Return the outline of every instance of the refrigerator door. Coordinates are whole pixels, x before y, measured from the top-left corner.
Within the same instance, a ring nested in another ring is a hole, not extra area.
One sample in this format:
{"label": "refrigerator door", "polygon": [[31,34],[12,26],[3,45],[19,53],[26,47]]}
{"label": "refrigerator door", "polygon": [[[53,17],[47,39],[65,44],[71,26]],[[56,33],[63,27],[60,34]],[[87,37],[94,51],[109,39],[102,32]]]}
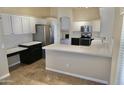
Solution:
{"label": "refrigerator door", "polygon": [[51,33],[50,30],[50,26],[46,26],[48,25],[44,26],[44,30],[45,28],[44,33],[45,40],[43,41],[45,41],[45,45],[49,45],[51,43],[50,40]]}
{"label": "refrigerator door", "polygon": [[54,42],[54,25],[51,25],[50,28],[50,43],[53,44]]}
{"label": "refrigerator door", "polygon": [[43,46],[45,43],[44,30],[44,25],[36,25],[36,32],[33,36],[33,40],[36,41],[42,42]]}
{"label": "refrigerator door", "polygon": [[45,45],[53,44],[54,42],[54,33],[52,29],[52,26],[48,25],[45,25],[44,28],[44,37]]}
{"label": "refrigerator door", "polygon": [[53,37],[54,34],[51,26],[50,25],[46,25],[45,27],[44,34],[45,32],[45,37],[46,41],[45,39],[46,45],[53,44],[54,42],[54,35]]}
{"label": "refrigerator door", "polygon": [[42,44],[43,46],[48,45],[54,43],[54,38],[53,34],[54,34],[50,25],[46,25],[38,24],[36,26],[36,32],[33,36],[34,41],[38,41],[42,42]]}

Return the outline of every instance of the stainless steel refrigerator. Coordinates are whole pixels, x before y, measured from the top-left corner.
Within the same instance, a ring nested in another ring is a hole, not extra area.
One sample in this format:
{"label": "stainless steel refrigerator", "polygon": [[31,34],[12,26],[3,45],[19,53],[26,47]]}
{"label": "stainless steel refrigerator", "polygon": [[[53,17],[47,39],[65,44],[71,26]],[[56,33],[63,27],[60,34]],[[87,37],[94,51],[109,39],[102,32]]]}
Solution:
{"label": "stainless steel refrigerator", "polygon": [[37,24],[36,23],[36,27],[34,28],[36,28],[36,32],[33,36],[33,40],[35,41],[39,41],[43,43],[41,44],[44,46],[51,44],[55,43],[54,42],[54,32],[52,30],[52,26],[51,25]]}

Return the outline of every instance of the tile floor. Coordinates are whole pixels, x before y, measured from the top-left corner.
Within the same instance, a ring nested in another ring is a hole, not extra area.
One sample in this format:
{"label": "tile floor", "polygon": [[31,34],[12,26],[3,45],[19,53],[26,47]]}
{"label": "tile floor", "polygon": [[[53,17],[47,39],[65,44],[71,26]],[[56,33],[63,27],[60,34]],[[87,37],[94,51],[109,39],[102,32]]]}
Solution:
{"label": "tile floor", "polygon": [[29,65],[21,64],[18,65],[11,68],[10,69],[10,75],[11,73],[10,77],[9,77],[5,79],[0,81],[0,85],[103,85],[103,84],[91,81],[78,78],[62,74],[56,73],[51,71],[45,70],[45,60],[43,59],[40,60],[34,63]]}

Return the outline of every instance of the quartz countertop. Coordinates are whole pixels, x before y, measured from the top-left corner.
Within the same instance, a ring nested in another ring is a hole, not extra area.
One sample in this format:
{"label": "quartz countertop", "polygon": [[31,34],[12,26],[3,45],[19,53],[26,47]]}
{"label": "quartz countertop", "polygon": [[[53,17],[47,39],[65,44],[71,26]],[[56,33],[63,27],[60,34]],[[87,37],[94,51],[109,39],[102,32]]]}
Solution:
{"label": "quartz countertop", "polygon": [[93,55],[98,56],[107,57],[111,58],[112,56],[110,52],[104,45],[100,44],[96,44],[96,41],[94,41],[91,46],[81,46],[71,45],[57,44],[53,44],[43,47],[43,49],[50,50],[60,51],[67,52],[77,53],[84,54]]}
{"label": "quartz countertop", "polygon": [[16,47],[14,48],[6,49],[6,53],[7,55],[10,54],[18,52],[25,50],[27,50],[27,48],[21,47]]}
{"label": "quartz countertop", "polygon": [[43,42],[33,41],[32,42],[24,43],[19,45],[30,46],[42,43]]}
{"label": "quartz countertop", "polygon": [[[22,51],[27,49],[29,48],[21,47],[16,47],[12,48],[6,49],[6,53],[7,55],[10,54]],[[42,43],[37,41],[33,41],[31,42],[20,44],[26,46],[30,46]]]}

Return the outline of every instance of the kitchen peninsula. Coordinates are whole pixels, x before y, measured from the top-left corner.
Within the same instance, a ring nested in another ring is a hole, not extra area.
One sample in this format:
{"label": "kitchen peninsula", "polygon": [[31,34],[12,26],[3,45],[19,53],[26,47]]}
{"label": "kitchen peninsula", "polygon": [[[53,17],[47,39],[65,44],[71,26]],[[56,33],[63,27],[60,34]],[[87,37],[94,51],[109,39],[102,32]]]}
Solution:
{"label": "kitchen peninsula", "polygon": [[111,66],[111,54],[107,49],[102,47],[102,45],[100,46],[99,44],[98,46],[93,44],[92,45],[88,47],[89,46],[83,46],[67,45],[57,44],[53,44],[51,45],[45,46],[44,48],[46,51],[46,69],[48,70],[57,72],[73,76],[78,77],[84,79],[90,80],[107,84],[109,83],[110,72]]}

